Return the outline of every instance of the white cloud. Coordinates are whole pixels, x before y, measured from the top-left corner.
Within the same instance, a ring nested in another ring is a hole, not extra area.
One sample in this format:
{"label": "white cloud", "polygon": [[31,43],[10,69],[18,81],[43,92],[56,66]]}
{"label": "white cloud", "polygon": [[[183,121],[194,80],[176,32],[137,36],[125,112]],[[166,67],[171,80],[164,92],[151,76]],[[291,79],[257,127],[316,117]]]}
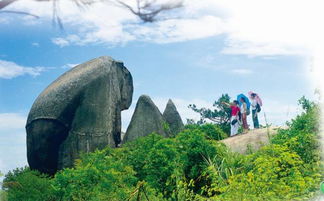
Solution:
{"label": "white cloud", "polygon": [[[244,1],[230,0],[226,1],[216,0],[185,0],[185,7],[169,13],[174,19],[143,24],[139,23],[138,18],[130,13],[127,9],[104,3],[95,3],[88,9],[81,12],[72,1],[63,1],[59,3],[59,14],[64,24],[74,27],[77,31],[73,34],[62,37],[53,38],[52,42],[62,47],[69,45],[81,45],[92,43],[122,44],[129,41],[136,40],[150,41],[160,43],[183,41],[225,34],[228,42],[222,53],[229,54],[243,54],[253,56],[267,55],[306,54],[308,50],[314,47],[323,47],[320,41],[324,33],[320,20],[324,18],[324,14],[320,8],[322,4],[321,0],[307,1],[298,1],[288,0],[284,1],[276,0],[271,1],[259,0],[248,0]],[[32,13],[41,17],[41,19],[52,20],[52,4],[48,2],[37,2],[22,0],[11,5],[12,9],[20,10]],[[135,2],[126,0],[130,3]],[[70,37],[75,35],[78,37]]]}
{"label": "white cloud", "polygon": [[[25,125],[27,117],[23,114],[19,113],[0,113],[0,172],[5,173],[8,171],[18,167],[22,167],[27,164],[26,157],[26,142]],[[0,180],[1,182],[1,177]]]}
{"label": "white cloud", "polygon": [[284,46],[280,44],[270,43],[259,43],[243,41],[237,41],[232,39],[228,41],[227,45],[221,52],[225,54],[240,54],[247,55],[251,57],[258,56],[264,56],[291,55],[301,55],[305,53],[305,52],[306,51],[301,48]]}
{"label": "white cloud", "polygon": [[39,43],[35,42],[34,43],[33,41],[32,46],[39,47]]}
{"label": "white cloud", "polygon": [[17,129],[24,128],[26,121],[26,116],[23,115],[18,113],[0,113],[0,130],[2,131],[7,130],[5,131],[13,130]]}
{"label": "white cloud", "polygon": [[13,62],[8,61],[0,60],[0,78],[9,79],[15,78],[15,77],[27,74],[28,75],[35,76],[40,75],[41,72],[46,68],[42,67],[27,67],[21,66]]}
{"label": "white cloud", "polygon": [[152,41],[158,43],[164,43],[177,42],[191,40],[213,36],[218,35],[224,33],[224,28],[223,21],[219,18],[214,16],[208,15],[210,16],[203,16],[198,18],[184,19],[175,19],[158,22],[150,26],[137,26],[131,29],[134,30],[132,34],[135,38],[139,40]]}
{"label": "white cloud", "polygon": [[230,72],[234,74],[244,75],[248,75],[253,73],[253,71],[249,69],[241,68],[237,68],[239,69],[232,69]]}
{"label": "white cloud", "polygon": [[[225,32],[225,26],[222,19],[215,11],[221,13],[219,8],[213,7],[209,7],[196,0],[186,2],[185,7],[169,13],[173,18],[152,23],[140,23],[139,19],[125,8],[118,7],[107,3],[97,3],[82,12],[70,1],[63,1],[59,3],[59,14],[65,26],[74,27],[77,31],[73,34],[61,37],[52,38],[53,43],[61,47],[72,45],[83,45],[91,43],[105,43],[108,45],[123,44],[126,42],[135,40],[146,41],[150,41],[160,43],[176,42],[197,39],[221,34]],[[28,19],[33,22],[27,25],[48,21],[52,19],[52,4],[47,2],[32,2],[22,0],[12,5],[12,9],[25,11],[42,17],[37,20]],[[71,35],[78,36],[71,39]],[[134,3],[132,0],[128,3]]]}
{"label": "white cloud", "polygon": [[69,41],[63,38],[53,38],[52,41],[53,43],[61,47],[64,47],[69,45],[70,44]]}
{"label": "white cloud", "polygon": [[4,18],[0,18],[0,24],[9,24],[9,19],[2,17]]}
{"label": "white cloud", "polygon": [[[256,0],[239,1],[231,0],[226,1],[218,1],[210,2],[213,6],[221,7],[228,12],[225,21],[227,28],[226,38],[227,42],[226,47],[221,51],[225,54],[240,54],[250,56],[259,56],[296,55],[309,56],[317,52],[321,55],[323,51],[324,44],[322,37],[324,33],[324,29],[321,25],[321,21],[324,17],[324,13],[322,12],[323,2],[318,0],[310,1],[296,1],[290,0],[284,1],[276,0],[272,1]],[[320,58],[315,58],[315,60],[320,60]],[[317,75],[322,73],[316,73]]]}

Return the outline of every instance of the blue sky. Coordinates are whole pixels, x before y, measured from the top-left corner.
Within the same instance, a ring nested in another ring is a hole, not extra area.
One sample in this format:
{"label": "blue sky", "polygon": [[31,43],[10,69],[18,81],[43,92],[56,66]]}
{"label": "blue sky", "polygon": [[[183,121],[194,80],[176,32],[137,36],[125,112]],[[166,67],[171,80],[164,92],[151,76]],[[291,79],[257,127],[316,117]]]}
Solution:
{"label": "blue sky", "polygon": [[[173,99],[184,121],[187,117],[197,119],[198,115],[186,108],[191,103],[205,107],[212,107],[212,102],[224,93],[228,93],[232,97],[252,90],[259,93],[264,102],[263,110],[260,120],[264,125],[263,111],[266,113],[268,122],[277,125],[282,125],[288,120],[298,114],[297,100],[304,95],[314,99],[314,88],[309,79],[309,55],[303,46],[293,40],[289,43],[285,43],[291,39],[283,34],[283,41],[277,34],[276,28],[270,33],[255,28],[259,22],[255,22],[255,26],[250,26],[251,20],[243,13],[239,19],[235,9],[231,10],[231,6],[219,4],[209,4],[195,1],[179,12],[185,17],[175,20],[170,20],[149,24],[139,24],[136,18],[125,11],[112,8],[110,14],[102,13],[100,19],[97,14],[104,9],[102,5],[95,7],[80,17],[80,13],[70,4],[62,5],[62,16],[65,21],[63,30],[55,29],[51,23],[51,13],[44,12],[51,4],[41,3],[39,9],[23,4],[12,5],[11,9],[16,10],[22,9],[40,15],[41,19],[5,14],[0,14],[0,171],[4,172],[26,164],[26,153],[24,125],[30,108],[36,98],[52,81],[75,65],[103,55],[107,55],[122,61],[132,74],[135,88],[132,105],[130,109],[122,113],[124,131],[125,131],[139,96],[145,94],[150,96],[162,112],[169,98]],[[241,27],[239,22],[246,24],[247,30]]]}

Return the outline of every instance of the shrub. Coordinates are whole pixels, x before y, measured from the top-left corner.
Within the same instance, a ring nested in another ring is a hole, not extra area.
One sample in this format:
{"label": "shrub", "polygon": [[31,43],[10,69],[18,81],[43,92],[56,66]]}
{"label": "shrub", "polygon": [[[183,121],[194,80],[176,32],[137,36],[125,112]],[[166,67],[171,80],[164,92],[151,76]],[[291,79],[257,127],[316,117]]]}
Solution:
{"label": "shrub", "polygon": [[145,160],[145,164],[143,170],[145,173],[145,180],[154,188],[160,192],[166,197],[169,197],[172,192],[175,188],[175,181],[173,180],[173,176],[177,171],[181,169],[181,165],[179,159],[179,155],[177,151],[176,146],[174,139],[163,139],[158,141],[149,152],[147,156],[144,160]]}
{"label": "shrub", "polygon": [[3,184],[3,189],[6,191],[8,200],[13,201],[52,201],[56,200],[55,198],[53,189],[50,183],[50,178],[46,175],[42,174],[37,171],[30,170],[27,166],[24,168],[18,168],[12,171],[9,171],[6,175]]}
{"label": "shrub", "polygon": [[53,184],[57,197],[61,200],[76,200],[78,201],[83,200],[87,201],[108,200],[126,200],[134,189],[136,184],[136,179],[134,176],[135,173],[131,167],[126,165],[121,161],[116,159],[111,149],[107,147],[107,149],[83,155],[80,160],[77,161],[75,168],[71,169],[68,168],[56,174],[53,180]]}
{"label": "shrub", "polygon": [[148,156],[151,150],[157,142],[164,138],[163,137],[157,134],[153,133],[145,137],[142,137],[135,140],[127,143],[123,145],[123,152],[121,157],[122,157],[125,162],[126,163],[132,167],[135,172],[135,176],[137,177],[139,181],[141,181],[145,179],[147,175],[145,171],[144,172],[144,167],[147,161]]}
{"label": "shrub", "polygon": [[304,163],[296,153],[290,151],[287,146],[275,145],[270,145],[263,148],[259,151],[249,156],[245,166],[244,172],[231,176],[229,180],[228,179],[229,184],[221,195],[218,197],[225,200],[232,200],[235,198],[239,200],[288,200],[302,198],[308,195],[310,188],[314,188],[313,184],[318,182],[321,180],[317,172],[312,175],[305,174],[305,170]]}
{"label": "shrub", "polygon": [[238,174],[243,172],[246,162],[247,157],[238,153],[232,152],[223,144],[219,143],[216,144],[217,154],[212,158],[206,158],[206,162],[208,166],[204,170],[202,177],[206,182],[202,189],[202,195],[209,197],[220,194],[224,192],[228,183],[230,177]]}
{"label": "shrub", "polygon": [[275,144],[279,144],[288,146],[291,150],[295,152],[302,158],[304,162],[309,163],[318,162],[320,159],[320,153],[319,146],[320,148],[319,137],[319,126],[320,122],[319,107],[315,104],[308,101],[304,99],[301,99],[302,104],[305,111],[290,122],[286,124],[290,127],[285,130],[279,130],[277,135],[276,135],[271,139],[271,143]]}
{"label": "shrub", "polygon": [[8,200],[7,196],[7,192],[6,192],[2,190],[0,190],[0,200],[3,201],[7,201]]}
{"label": "shrub", "polygon": [[201,190],[201,185],[204,185],[200,181],[200,176],[205,168],[207,166],[205,162],[205,158],[212,157],[216,156],[216,149],[210,141],[206,139],[206,135],[197,129],[195,130],[186,130],[178,134],[175,139],[177,146],[184,176],[187,182],[193,179],[194,185],[194,191],[197,192]]}
{"label": "shrub", "polygon": [[219,125],[208,123],[206,124],[201,124],[203,125],[195,124],[189,124],[185,126],[186,129],[193,130],[198,130],[203,133],[205,133],[207,138],[209,139],[216,140],[221,140],[227,138],[227,134],[221,129]]}

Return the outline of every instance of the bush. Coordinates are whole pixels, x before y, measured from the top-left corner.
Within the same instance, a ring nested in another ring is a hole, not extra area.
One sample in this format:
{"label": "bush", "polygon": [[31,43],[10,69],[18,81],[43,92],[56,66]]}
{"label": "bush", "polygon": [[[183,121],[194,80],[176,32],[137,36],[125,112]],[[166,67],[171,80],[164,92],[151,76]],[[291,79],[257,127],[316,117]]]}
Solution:
{"label": "bush", "polygon": [[175,139],[177,145],[178,153],[179,151],[180,162],[182,165],[182,169],[185,180],[188,183],[193,182],[192,189],[195,192],[201,191],[201,186],[204,185],[201,181],[201,175],[206,167],[205,158],[211,157],[215,156],[217,151],[215,147],[211,141],[206,139],[206,135],[199,130],[185,130],[177,135]]}
{"label": "bush", "polygon": [[314,172],[310,175],[305,174],[305,170],[304,163],[296,153],[290,151],[287,146],[275,145],[267,145],[257,152],[249,156],[242,173],[231,176],[228,180],[229,184],[218,197],[219,199],[226,200],[288,200],[301,198],[305,198],[316,183],[318,184],[320,180],[319,174]]}
{"label": "bush", "polygon": [[141,181],[145,179],[147,175],[145,171],[144,172],[144,167],[147,161],[148,156],[151,150],[157,142],[164,138],[163,137],[159,135],[153,133],[145,137],[142,137],[135,140],[127,143],[123,145],[123,150],[121,158],[129,165],[132,167],[135,172],[135,176],[137,177],[139,181]]}
{"label": "bush", "polygon": [[216,153],[216,149],[212,141],[208,140],[205,133],[204,133],[199,129],[186,129],[174,138],[163,139],[160,135],[152,134],[146,137],[140,138],[123,146],[123,160],[135,170],[138,181],[145,180],[152,187],[163,194],[165,198],[168,197],[175,191],[177,191],[177,183],[181,180],[184,182],[194,181],[194,187],[190,190],[199,191],[200,189],[200,176],[206,166],[205,158],[210,157],[214,157]]}
{"label": "bush", "polygon": [[291,150],[295,152],[302,158],[305,163],[311,163],[320,161],[320,153],[319,146],[320,148],[319,138],[319,134],[320,114],[319,107],[315,104],[308,101],[303,98],[299,101],[303,103],[302,105],[305,111],[290,122],[286,124],[290,127],[286,130],[279,130],[277,135],[276,135],[271,139],[271,143],[276,144],[284,145],[288,146]]}
{"label": "bush", "polygon": [[226,133],[221,129],[219,125],[208,123],[206,124],[200,124],[202,125],[196,124],[188,124],[184,127],[187,129],[192,130],[198,130],[203,133],[205,133],[207,138],[209,139],[216,140],[220,140],[224,139],[228,137]]}
{"label": "bush", "polygon": [[6,192],[2,190],[0,190],[0,200],[3,201],[7,201],[8,200],[7,196],[7,192]]}
{"label": "bush", "polygon": [[231,152],[224,144],[219,143],[215,145],[217,150],[217,155],[212,158],[206,158],[206,162],[208,166],[204,170],[202,175],[202,179],[206,181],[204,186],[202,188],[202,195],[209,197],[213,196],[218,195],[224,192],[226,187],[229,183],[230,176],[236,175],[243,172],[246,164],[246,159],[247,157],[238,153]]}
{"label": "bush", "polygon": [[37,171],[33,171],[26,167],[24,168],[18,168],[12,171],[5,175],[5,178],[3,184],[3,189],[6,191],[8,200],[13,201],[52,201],[56,200],[55,198],[53,189],[50,183],[50,178],[46,175],[42,174]]}
{"label": "bush", "polygon": [[163,194],[165,197],[169,197],[172,192],[176,190],[177,182],[182,179],[186,182],[191,180],[195,181],[195,191],[199,189],[199,177],[206,165],[204,159],[210,156],[212,157],[216,154],[216,150],[212,142],[208,140],[205,133],[198,129],[186,129],[174,138],[163,139],[160,135],[152,134],[146,137],[140,138],[123,146],[124,149],[123,156],[125,163],[131,165],[136,172],[136,175],[139,181],[145,180],[152,187]]}
{"label": "bush", "polygon": [[158,191],[162,193],[165,197],[169,197],[175,188],[175,181],[173,180],[173,176],[177,171],[181,169],[181,164],[179,160],[179,155],[176,148],[177,146],[174,139],[162,139],[156,143],[150,151],[145,159],[145,164],[143,170],[146,176],[144,179],[148,182],[150,186],[154,188]]}
{"label": "bush", "polygon": [[112,149],[108,148],[101,151],[96,151],[93,153],[83,155],[80,160],[77,161],[75,168],[71,169],[68,168],[56,174],[53,180],[53,184],[57,197],[61,200],[74,200],[78,201],[83,200],[87,201],[110,200],[125,200],[130,196],[131,192],[135,189],[136,183],[135,173],[131,167],[126,165],[121,161],[115,158]]}

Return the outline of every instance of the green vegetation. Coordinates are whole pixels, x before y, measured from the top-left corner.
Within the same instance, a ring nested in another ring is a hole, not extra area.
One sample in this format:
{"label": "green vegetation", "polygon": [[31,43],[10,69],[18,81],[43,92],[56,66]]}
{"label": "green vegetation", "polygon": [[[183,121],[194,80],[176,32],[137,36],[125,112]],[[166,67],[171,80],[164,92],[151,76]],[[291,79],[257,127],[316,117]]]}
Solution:
{"label": "green vegetation", "polygon": [[41,201],[46,200],[51,201],[56,199],[53,195],[53,187],[52,189],[50,178],[46,175],[39,173],[40,172],[30,170],[27,166],[23,168],[18,168],[6,174],[5,178],[3,182],[3,186],[2,188],[6,191],[8,200],[14,200],[37,201]]}
{"label": "green vegetation", "polygon": [[222,96],[217,100],[213,103],[213,105],[214,109],[204,108],[199,108],[194,104],[190,104],[188,107],[194,111],[200,114],[200,120],[196,122],[195,121],[191,119],[187,119],[189,125],[190,124],[196,124],[201,125],[206,123],[207,121],[205,120],[208,120],[219,126],[225,133],[230,133],[230,127],[231,109],[227,106],[221,103],[224,103],[222,102],[230,103],[230,96],[227,94],[222,94]]}
{"label": "green vegetation", "polygon": [[[0,190],[0,200],[7,200],[7,192],[6,192],[1,189]],[[0,177],[4,176],[3,175],[0,171]]]}
{"label": "green vegetation", "polygon": [[257,151],[244,155],[232,152],[223,144],[217,141],[227,137],[219,125],[209,124],[195,124],[187,125],[184,131],[170,138],[163,138],[155,133],[128,143],[117,149],[108,148],[83,155],[77,160],[74,168],[68,168],[59,172],[52,178],[26,168],[16,169],[6,175],[3,186],[2,199],[11,201],[28,200],[78,200],[170,200],[174,201],[199,200],[304,200],[320,194],[319,184],[324,180],[323,169],[323,164],[320,159],[319,142],[319,106],[303,97],[299,102],[304,111],[293,120],[287,123],[289,129],[281,130],[271,139],[271,143]]}
{"label": "green vegetation", "polygon": [[108,149],[101,151],[97,151],[93,153],[81,156],[81,160],[77,161],[74,169],[67,169],[56,174],[54,179],[51,182],[58,200],[82,200],[86,201],[109,200],[126,200],[131,193],[136,183],[135,173],[131,167],[124,164],[122,160],[116,160],[115,153],[113,153],[112,149]]}
{"label": "green vegetation", "polygon": [[192,130],[196,130],[205,134],[208,139],[217,140],[221,140],[227,138],[228,136],[221,128],[220,126],[214,124],[208,123],[200,125],[196,124],[188,124],[184,127],[187,129]]}

